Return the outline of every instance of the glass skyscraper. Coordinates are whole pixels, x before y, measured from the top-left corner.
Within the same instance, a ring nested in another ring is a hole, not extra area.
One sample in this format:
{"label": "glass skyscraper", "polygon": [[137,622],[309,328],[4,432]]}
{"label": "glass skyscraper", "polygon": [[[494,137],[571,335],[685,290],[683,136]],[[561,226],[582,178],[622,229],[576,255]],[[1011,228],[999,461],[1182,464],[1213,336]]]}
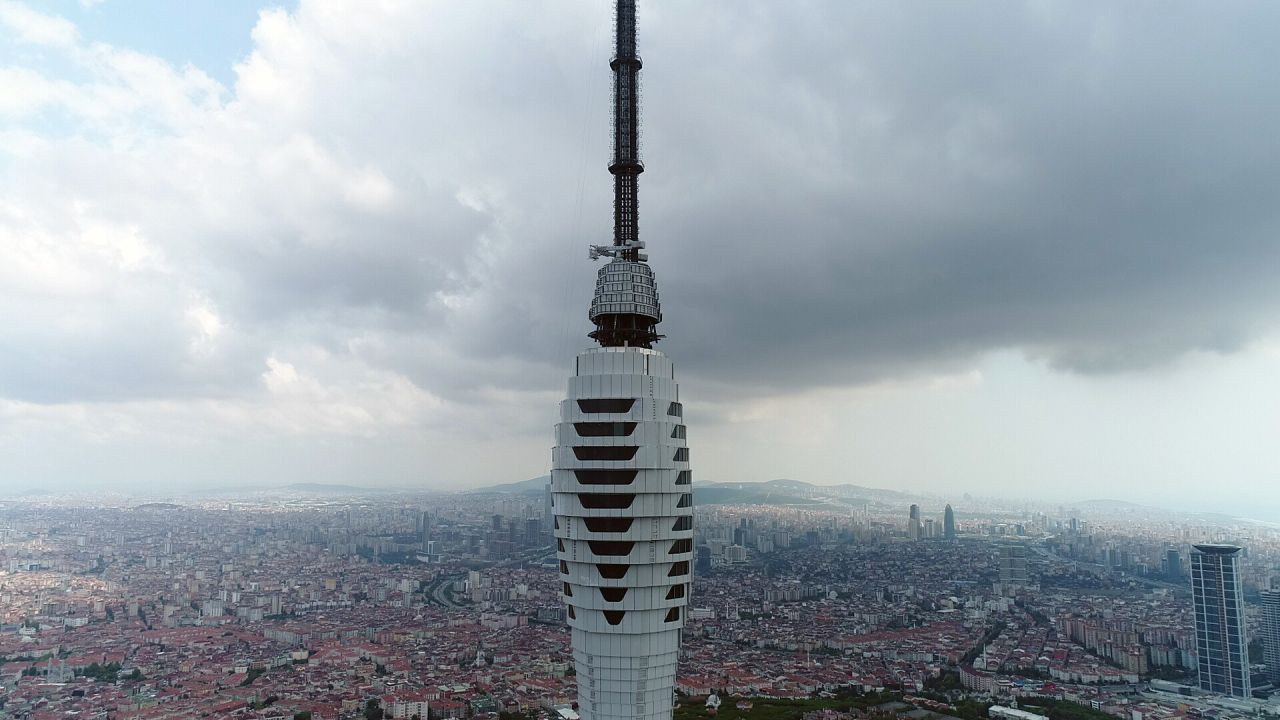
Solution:
{"label": "glass skyscraper", "polygon": [[1243,698],[1251,697],[1247,642],[1244,619],[1242,582],[1238,566],[1240,547],[1231,545],[1203,544],[1195,546],[1190,558],[1198,668],[1199,685],[1202,690]]}
{"label": "glass skyscraper", "polygon": [[1274,684],[1280,684],[1280,589],[1273,588],[1260,593],[1263,607],[1262,618],[1262,630],[1264,649],[1264,658],[1266,665],[1268,679]]}

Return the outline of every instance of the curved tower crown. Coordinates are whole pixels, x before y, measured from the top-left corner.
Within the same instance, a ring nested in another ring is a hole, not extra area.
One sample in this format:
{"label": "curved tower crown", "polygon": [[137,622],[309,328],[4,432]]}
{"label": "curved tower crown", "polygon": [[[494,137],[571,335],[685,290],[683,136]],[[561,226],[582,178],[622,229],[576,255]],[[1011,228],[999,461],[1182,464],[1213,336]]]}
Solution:
{"label": "curved tower crown", "polygon": [[591,247],[592,259],[606,256],[614,259],[600,270],[589,316],[596,328],[590,335],[604,347],[629,346],[648,348],[661,337],[655,330],[661,316],[656,286],[638,230],[638,176],[644,169],[639,157],[639,72],[643,63],[636,53],[636,0],[617,0],[615,30],[616,49],[610,65],[614,75],[613,110],[614,156],[609,168],[614,178],[614,236],[612,245]]}

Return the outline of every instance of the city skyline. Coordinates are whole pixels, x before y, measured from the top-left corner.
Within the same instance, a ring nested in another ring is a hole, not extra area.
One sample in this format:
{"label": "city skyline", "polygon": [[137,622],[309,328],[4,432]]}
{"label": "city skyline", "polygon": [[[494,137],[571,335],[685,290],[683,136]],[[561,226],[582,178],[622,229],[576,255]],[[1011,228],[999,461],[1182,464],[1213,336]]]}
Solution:
{"label": "city skyline", "polygon": [[[1166,507],[1274,515],[1280,510],[1276,457],[1279,394],[1275,226],[1266,189],[1276,184],[1276,141],[1264,122],[1278,107],[1267,35],[1276,7],[1102,7],[1068,3],[947,10],[819,3],[785,11],[759,3],[687,7],[655,2],[640,14],[641,33],[654,47],[645,154],[663,161],[647,176],[646,237],[666,244],[654,262],[673,305],[690,309],[667,326],[703,452],[701,480],[795,480],[1061,501],[1108,497]],[[582,245],[608,239],[607,190],[592,182],[607,159],[607,71],[591,65],[607,37],[608,8],[572,4],[383,8],[304,2],[277,8],[241,2],[207,27],[172,21],[168,33],[141,33],[123,2],[32,4],[0,2],[7,99],[0,107],[0,242],[10,258],[0,302],[8,330],[0,378],[4,489],[141,491],[299,482],[460,489],[544,475],[563,358],[581,348],[588,291],[572,281]],[[706,40],[729,27],[741,41],[725,53],[706,53]],[[1209,480],[1225,490],[1206,508],[1195,489]],[[1197,53],[1222,37],[1234,38],[1226,52]]]}
{"label": "city skyline", "polygon": [[[38,498],[0,505],[0,711],[18,718],[45,714],[174,719],[250,707],[297,720],[466,716],[501,710],[532,720],[562,720],[578,692],[570,640],[591,608],[590,583],[574,583],[575,618],[565,612],[562,573],[540,492],[332,498],[301,494],[120,505]],[[742,701],[775,708],[781,720],[801,720],[815,703],[841,708],[892,701],[897,720],[920,720],[922,708],[962,720],[1077,720],[1092,707],[1092,720],[1191,714],[1243,717],[1274,709],[1274,602],[1266,593],[1280,569],[1280,529],[1239,521],[1112,515],[977,512],[958,518],[957,538],[916,540],[903,522],[903,506],[877,504],[857,510],[777,505],[701,506],[693,509],[696,565],[676,675],[679,720],[704,717],[706,695],[715,690],[730,708]],[[1196,690],[1198,660],[1209,659],[1196,645],[1199,614],[1230,636],[1235,657],[1262,641],[1264,666],[1252,666],[1254,699]],[[1194,578],[1170,578],[1170,552],[1191,551]],[[1215,568],[1200,563],[1204,549],[1230,555]],[[631,602],[639,587],[601,586]]]}

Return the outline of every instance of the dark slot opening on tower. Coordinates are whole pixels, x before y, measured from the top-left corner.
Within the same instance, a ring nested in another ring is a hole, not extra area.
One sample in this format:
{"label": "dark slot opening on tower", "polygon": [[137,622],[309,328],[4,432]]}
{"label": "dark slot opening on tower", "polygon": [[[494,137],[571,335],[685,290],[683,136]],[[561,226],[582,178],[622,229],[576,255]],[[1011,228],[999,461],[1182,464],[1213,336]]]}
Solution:
{"label": "dark slot opening on tower", "polygon": [[602,399],[578,399],[577,403],[581,412],[586,413],[626,413],[630,411],[635,402],[634,398],[621,399],[611,398],[604,398]]}
{"label": "dark slot opening on tower", "polygon": [[594,555],[601,556],[628,556],[636,543],[633,541],[589,540],[588,545]]}
{"label": "dark slot opening on tower", "polygon": [[635,498],[634,494],[579,493],[578,497],[582,506],[588,509],[625,509],[631,506]]}
{"label": "dark slot opening on tower", "polygon": [[635,446],[576,446],[572,448],[577,459],[585,461],[627,461],[633,459],[639,448]]}
{"label": "dark slot opening on tower", "polygon": [[623,533],[628,531],[634,522],[634,518],[583,518],[584,523],[588,531],[595,533]]}
{"label": "dark slot opening on tower", "polygon": [[625,564],[597,564],[596,567],[601,577],[607,579],[622,579],[626,574],[629,566]]}
{"label": "dark slot opening on tower", "polygon": [[633,433],[638,423],[633,422],[579,422],[574,424],[575,430],[580,437],[628,437]]}
{"label": "dark slot opening on tower", "polygon": [[639,470],[630,469],[628,470],[574,470],[575,476],[579,483],[583,485],[631,485]]}

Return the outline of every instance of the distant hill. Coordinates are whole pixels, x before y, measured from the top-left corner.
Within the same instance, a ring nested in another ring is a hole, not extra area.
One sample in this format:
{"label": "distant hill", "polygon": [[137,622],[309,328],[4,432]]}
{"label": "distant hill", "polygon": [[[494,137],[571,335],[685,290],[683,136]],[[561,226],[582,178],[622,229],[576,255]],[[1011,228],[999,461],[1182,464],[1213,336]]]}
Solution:
{"label": "distant hill", "polygon": [[278,490],[322,494],[364,494],[389,492],[384,488],[375,488],[355,486],[340,484],[312,483],[295,483],[275,488],[263,488],[270,490]]}
{"label": "distant hill", "polygon": [[234,495],[265,495],[273,497],[284,495],[364,496],[405,491],[389,488],[365,487],[342,484],[312,483],[295,483],[286,485],[232,486],[205,488],[198,488],[179,493],[190,496],[208,496],[212,497]]}
{"label": "distant hill", "polygon": [[1068,507],[1079,508],[1108,509],[1149,509],[1149,506],[1142,505],[1134,502],[1103,498],[1096,498],[1067,504]]}
{"label": "distant hill", "polygon": [[475,494],[486,493],[527,494],[542,493],[546,485],[550,480],[550,475],[543,475],[527,480],[477,488],[466,492]]}
{"label": "distant hill", "polygon": [[[863,487],[849,484],[826,486],[788,479],[777,479],[763,482],[720,483],[694,482],[694,504],[711,505],[730,504],[793,505],[812,505],[834,500],[839,504],[846,502],[893,501],[907,497],[907,494],[895,491]],[[551,478],[548,474],[526,480],[483,487],[466,491],[473,494],[492,493],[523,495],[540,494]]]}
{"label": "distant hill", "polygon": [[771,493],[795,496],[814,500],[831,499],[861,503],[872,501],[891,502],[899,502],[912,496],[908,493],[885,489],[864,487],[847,483],[836,485],[821,485],[790,479],[776,479],[771,481],[759,482],[719,483],[704,483],[701,487],[734,488],[756,494],[766,494]]}
{"label": "distant hill", "polygon": [[176,504],[164,502],[151,502],[138,505],[133,508],[135,510],[157,510],[161,511],[166,510],[182,509],[183,506]]}
{"label": "distant hill", "polygon": [[699,486],[695,484],[693,490],[695,506],[734,504],[769,505],[812,505],[823,504],[822,499],[806,498],[768,487],[768,483],[759,483],[746,487],[737,485],[713,484]]}

